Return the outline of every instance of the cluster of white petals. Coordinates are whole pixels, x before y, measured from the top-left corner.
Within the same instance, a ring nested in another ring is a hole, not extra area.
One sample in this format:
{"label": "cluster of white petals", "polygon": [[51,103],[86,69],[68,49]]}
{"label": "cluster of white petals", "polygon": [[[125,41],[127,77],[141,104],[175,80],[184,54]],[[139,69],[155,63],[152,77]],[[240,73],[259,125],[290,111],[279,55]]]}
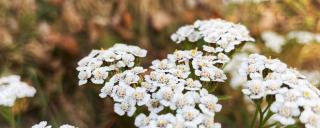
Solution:
{"label": "cluster of white petals", "polygon": [[233,56],[229,63],[225,66],[224,71],[228,72],[229,73],[231,77],[230,78],[230,86],[235,89],[239,87],[240,87],[245,84],[247,80],[246,76],[240,75],[238,71],[238,70],[240,66],[239,64],[244,61],[247,57],[248,59],[248,54],[246,53],[240,53],[233,55]]}
{"label": "cluster of white petals", "polygon": [[[41,122],[32,126],[31,128],[52,128],[52,126],[47,124],[47,121],[41,121]],[[76,127],[68,124],[64,124],[64,125],[59,126],[59,128],[78,128]]]}
{"label": "cluster of white petals", "polygon": [[20,76],[15,75],[12,75],[8,76],[0,78],[0,105],[5,106],[13,106],[17,98],[32,97],[35,95],[36,91],[33,87],[28,85],[27,83],[20,81]]}
{"label": "cluster of white petals", "polygon": [[292,31],[288,33],[287,38],[290,39],[294,39],[298,42],[296,43],[307,44],[308,44],[314,41],[315,42],[320,43],[320,33],[314,33],[306,31]]}
{"label": "cluster of white petals", "polygon": [[92,83],[97,84],[103,84],[106,78],[108,78],[109,72],[114,71],[118,71],[122,69],[123,68],[132,68],[134,65],[137,60],[138,62],[138,58],[145,57],[147,53],[147,51],[136,46],[129,45],[123,44],[115,44],[114,46],[106,50],[94,50],[87,56],[82,59],[78,62],[78,67],[76,68],[79,72],[78,76],[79,80],[79,85],[82,85],[87,83],[89,79],[90,79]]}
{"label": "cluster of white petals", "polygon": [[247,77],[247,81],[242,92],[249,97],[254,100],[262,99],[262,98],[270,96],[275,98],[275,101],[271,104],[270,110],[275,113],[271,119],[279,122],[284,125],[291,125],[297,122],[295,121],[299,118],[302,123],[304,123],[307,128],[316,128],[320,127],[319,118],[320,120],[320,91],[315,87],[302,75],[297,71],[293,69],[288,68],[286,64],[277,59],[269,59],[264,56],[257,54],[251,54],[241,65],[239,69],[239,73]]}
{"label": "cluster of white petals", "polygon": [[147,116],[141,113],[136,118],[135,126],[152,128],[173,126],[171,127],[191,127],[216,128],[220,127],[220,124],[213,122],[215,113],[220,111],[222,107],[218,102],[218,98],[214,95],[208,93],[208,90],[203,87],[204,85],[211,86],[215,83],[224,82],[227,78],[224,72],[221,68],[230,60],[228,56],[223,53],[215,52],[211,51],[209,46],[204,46],[203,51],[193,50],[177,50],[172,54],[168,54],[167,58],[160,60],[153,60],[150,69],[151,71],[147,74],[145,69],[136,65],[126,70],[113,70],[101,72],[100,74],[107,72],[112,75],[102,80],[103,86],[100,91],[100,97],[104,98],[108,97],[114,100],[114,112],[123,117],[125,115],[130,117],[134,115],[138,107],[146,106],[150,114]]}
{"label": "cluster of white petals", "polygon": [[[232,51],[236,46],[245,41],[253,41],[246,27],[218,19],[219,20],[213,20],[197,21],[192,25],[182,27],[171,37],[175,42],[179,43],[186,40],[193,42],[203,40],[208,43],[199,49],[197,48],[190,50],[177,50],[173,53],[167,55],[167,58],[153,61],[149,71],[137,65],[135,61],[135,57],[145,57],[146,51],[135,46],[119,45],[118,44],[107,50],[93,51],[79,62],[77,69],[79,72],[80,85],[87,83],[88,79],[91,78],[91,82],[97,84],[104,84],[100,91],[100,98],[111,98],[114,102],[114,110],[118,115],[131,117],[137,114],[135,121],[135,126],[142,128],[171,128],[175,127],[180,128],[220,128],[221,124],[214,121],[215,113],[220,112],[222,107],[218,102],[218,98],[214,95],[209,93],[214,92],[214,88],[221,83],[226,81],[227,77],[222,69],[230,60],[228,53]],[[148,113],[140,113],[144,111],[137,111],[139,107],[147,109]]]}
{"label": "cluster of white petals", "polygon": [[266,31],[261,34],[261,37],[264,42],[266,47],[271,49],[273,52],[277,53],[281,53],[282,49],[282,48],[285,44],[290,42],[290,40],[295,40],[296,43],[302,44],[304,45],[312,43],[320,43],[320,33],[314,33],[306,31],[292,31],[290,32],[286,35],[281,35],[273,31]]}
{"label": "cluster of white petals", "polygon": [[240,24],[236,24],[219,19],[212,19],[208,20],[198,20],[192,25],[188,25],[180,27],[175,33],[171,35],[171,39],[176,43],[180,43],[187,40],[191,42],[195,42],[201,40],[202,40],[210,45],[215,45],[216,47],[215,51],[222,52],[229,52],[236,48],[235,47],[243,42],[248,41],[254,41],[254,40],[251,36],[250,38],[249,32],[246,27]]}
{"label": "cluster of white petals", "polygon": [[272,31],[265,31],[267,32],[263,32],[261,36],[265,43],[265,46],[269,48],[273,51],[277,53],[280,53],[282,51],[282,47],[286,42],[284,41],[286,41],[284,37]]}
{"label": "cluster of white petals", "polygon": [[[215,113],[220,111],[222,107],[218,102],[218,98],[214,95],[208,93],[208,91],[203,87],[203,83],[210,82],[223,82],[226,78],[224,72],[218,68],[218,65],[223,65],[230,60],[226,55],[217,54],[208,52],[203,52],[195,50],[186,50],[182,51],[180,50],[173,53],[174,54],[169,54],[166,59],[153,61],[150,74],[145,76],[145,81],[140,85],[146,88],[152,97],[147,104],[148,109],[150,113],[149,116],[141,114],[136,118],[135,125],[138,127],[149,127],[153,128],[160,127],[188,127],[195,128],[199,127],[208,128],[216,128],[221,127],[220,124],[213,121]],[[166,108],[175,111],[175,115],[171,113],[159,114]],[[214,86],[213,84],[208,86]]]}

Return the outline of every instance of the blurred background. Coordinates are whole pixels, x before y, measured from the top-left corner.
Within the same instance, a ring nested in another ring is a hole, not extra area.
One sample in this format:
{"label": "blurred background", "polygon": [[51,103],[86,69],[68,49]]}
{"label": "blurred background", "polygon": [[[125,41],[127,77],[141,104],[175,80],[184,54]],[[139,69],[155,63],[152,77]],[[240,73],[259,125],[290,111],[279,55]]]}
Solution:
{"label": "blurred background", "polygon": [[[176,0],[172,1],[156,0],[0,0],[0,72],[1,76],[13,74],[21,75],[22,79],[37,89],[36,97],[18,100],[13,108],[18,127],[26,128],[43,120],[47,121],[55,126],[67,123],[86,128],[133,127],[132,119],[120,117],[113,113],[113,102],[109,99],[101,99],[98,95],[100,87],[88,85],[79,87],[78,82],[76,67],[78,61],[93,49],[106,49],[116,43],[124,43],[137,45],[148,50],[148,56],[143,61],[143,66],[148,67],[153,59],[161,59],[179,47],[170,40],[170,35],[179,27],[186,24],[191,24],[198,19],[220,18],[237,23],[244,24],[250,31],[256,42],[246,47],[251,52],[257,52],[274,58],[278,58],[305,73],[315,85],[319,85],[320,75],[320,34],[320,7],[320,0]],[[230,97],[220,101],[223,105],[223,111],[217,114],[216,120],[222,123],[223,127],[246,127],[250,124],[251,110],[238,89],[230,87],[227,82],[217,93],[221,95],[229,95]],[[0,127],[10,127],[4,119],[0,116]]]}

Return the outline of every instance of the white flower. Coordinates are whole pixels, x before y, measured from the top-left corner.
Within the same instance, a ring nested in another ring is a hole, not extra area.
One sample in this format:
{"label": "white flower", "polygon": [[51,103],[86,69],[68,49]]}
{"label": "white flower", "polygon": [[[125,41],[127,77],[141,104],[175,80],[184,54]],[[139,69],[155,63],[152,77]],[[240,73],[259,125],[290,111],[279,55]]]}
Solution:
{"label": "white flower", "polygon": [[158,113],[164,109],[164,107],[160,102],[158,99],[151,98],[153,99],[150,99],[146,105],[148,107],[148,111],[150,111],[152,113]]}
{"label": "white flower", "polygon": [[147,93],[145,88],[138,87],[136,88],[135,89],[133,93],[132,92],[132,97],[136,102],[138,106],[141,106],[147,103],[150,99],[150,94]]}
{"label": "white flower", "polygon": [[263,82],[263,81],[256,79],[258,80],[251,80],[247,82],[244,89],[242,89],[242,92],[246,95],[247,95],[252,99],[259,99],[264,97],[266,92],[265,93],[266,88],[264,83]]}
{"label": "white flower", "polygon": [[288,106],[297,107],[298,105],[298,99],[300,99],[301,95],[302,95],[300,91],[296,89],[291,89],[283,88],[279,90],[278,94],[276,94],[276,102],[278,102],[286,104]]}
{"label": "white flower", "polygon": [[174,75],[179,78],[186,79],[189,75],[191,72],[190,73],[190,68],[189,66],[184,64],[179,64],[181,65],[177,65],[176,68],[170,70],[170,73]]}
{"label": "white flower", "polygon": [[65,125],[62,125],[58,128],[76,128],[76,127],[68,124],[63,124]]}
{"label": "white flower", "polygon": [[108,77],[109,72],[113,72],[114,73],[117,71],[121,71],[120,69],[125,67],[130,69],[131,67],[134,73],[135,72],[136,75],[145,71],[142,67],[137,67],[135,70],[135,63],[136,57],[145,57],[147,52],[147,51],[136,46],[127,45],[123,44],[115,44],[114,46],[106,50],[92,50],[92,52],[87,56],[82,59],[78,62],[78,67],[76,68],[79,72],[78,76],[79,80],[79,85],[82,85],[87,83],[89,78],[91,78],[92,83],[97,84],[103,84]]}
{"label": "white flower", "polygon": [[317,102],[319,98],[319,96],[311,89],[307,86],[306,85],[302,86],[304,85],[300,85],[299,87],[298,85],[299,92],[300,90],[302,94],[301,98],[300,96],[297,102],[300,106],[312,106],[317,103]]}
{"label": "white flower", "polygon": [[134,123],[136,127],[143,128],[149,128],[151,123],[153,120],[152,121],[151,117],[147,117],[146,115],[141,113],[141,114],[138,115],[135,119],[135,123]]}
{"label": "white flower", "polygon": [[202,96],[200,99],[200,102],[199,107],[203,113],[211,116],[214,116],[215,112],[219,112],[221,110],[222,106],[223,105],[217,104],[218,100],[219,99],[215,96],[210,94],[206,96]]}
{"label": "white flower", "polygon": [[258,54],[251,54],[248,59],[243,60],[239,68],[239,73],[244,76],[245,76],[249,75],[251,79],[256,78],[262,78],[262,72],[265,68],[265,63],[267,59],[266,57]]}
{"label": "white flower", "polygon": [[113,91],[111,95],[111,97],[112,97],[114,101],[121,102],[126,98],[131,95],[132,95],[132,94],[134,90],[132,87],[125,85],[118,85],[113,87]]}
{"label": "white flower", "polygon": [[158,92],[157,90],[156,97],[160,102],[162,105],[166,106],[170,106],[172,104],[172,100],[175,92],[174,92],[172,88],[168,87],[162,87]]}
{"label": "white flower", "polygon": [[12,75],[8,76],[0,78],[0,105],[6,106],[10,107],[14,105],[14,103],[17,98],[32,97],[35,95],[36,91],[34,87],[28,85],[27,83],[20,81],[20,76],[15,75]]}
{"label": "white flower", "polygon": [[203,68],[202,70],[195,70],[195,75],[200,76],[200,80],[203,81],[210,81],[210,77],[213,75],[211,75],[214,71],[214,69],[210,68],[205,68],[207,67]]}
{"label": "white flower", "polygon": [[298,85],[299,81],[299,80],[296,74],[295,75],[292,71],[286,70],[286,72],[282,74],[281,73],[281,78],[283,81],[283,83],[291,87],[296,87]]}
{"label": "white flower", "polygon": [[298,43],[305,44],[312,43],[310,42],[314,40],[314,34],[310,32],[304,31],[293,31],[289,33],[288,33],[287,37],[290,39],[296,39]]}
{"label": "white flower", "polygon": [[240,54],[235,54],[229,62],[225,67],[223,70],[230,73],[231,75],[230,85],[234,88],[236,88],[242,85],[244,85],[247,80],[247,77],[239,74],[240,73],[236,70],[240,69],[240,65],[243,61],[244,60],[248,57],[248,55],[244,53],[238,53]]}
{"label": "white flower", "polygon": [[217,52],[215,48],[210,46],[204,45],[203,46],[203,50],[209,53],[216,53]]}
{"label": "white flower", "polygon": [[285,38],[282,36],[274,32],[270,31],[265,31],[267,32],[263,32],[261,36],[265,43],[266,47],[270,48],[273,51],[277,53],[280,53],[282,51],[282,47],[285,43]]}
{"label": "white flower", "polygon": [[197,127],[197,125],[201,123],[203,119],[203,115],[199,112],[200,111],[192,107],[185,107],[179,111],[178,112],[176,116],[178,121],[183,122],[183,125],[186,127]]}
{"label": "white flower", "polygon": [[134,62],[135,58],[132,54],[125,54],[121,55],[122,60],[117,62],[116,66],[120,68],[123,67],[133,67],[134,66]]}
{"label": "white flower", "polygon": [[221,128],[221,124],[219,123],[214,122],[214,117],[212,116],[205,115],[204,118],[201,123],[200,122],[199,128]]}
{"label": "white flower", "polygon": [[140,77],[136,74],[130,70],[127,70],[122,73],[123,77],[123,78],[119,80],[119,85],[129,85],[133,84],[138,83],[138,82],[140,79]]}
{"label": "white flower", "polygon": [[114,105],[114,109],[115,113],[116,113],[121,116],[125,115],[126,113],[129,117],[133,116],[133,115],[136,110],[135,103],[136,105],[135,101],[129,98],[127,98],[120,103],[115,103]]}
{"label": "white flower", "polygon": [[189,25],[179,28],[177,32],[171,35],[171,38],[174,42],[179,43],[188,39],[190,42],[194,42],[199,40],[202,39],[206,42],[209,43],[216,43],[221,50],[222,51],[229,52],[234,49],[235,46],[240,44],[241,42],[248,41],[254,41],[254,39],[250,37],[248,30],[243,26],[239,24],[235,24],[219,19],[212,19],[210,20],[200,20],[196,21],[193,25]]}
{"label": "white flower", "polygon": [[[198,91],[188,91],[184,94],[187,98],[188,97],[193,100],[194,103],[199,103],[200,101],[200,95]],[[200,91],[201,93],[201,90]]]}
{"label": "white flower", "polygon": [[300,113],[299,108],[296,106],[289,106],[285,104],[279,102],[275,102],[271,105],[270,110],[275,113],[271,118],[276,121],[279,121],[281,124],[286,125],[290,125],[295,123],[295,119],[292,117],[295,117],[299,115]]}
{"label": "white flower", "polygon": [[175,67],[175,63],[170,62],[168,59],[163,59],[165,60],[156,60],[152,61],[152,66],[150,68],[155,70],[156,71],[168,72],[169,70]]}
{"label": "white flower", "polygon": [[278,79],[269,79],[271,80],[267,80],[264,82],[266,89],[266,94],[269,95],[274,95],[278,93],[281,88],[282,84],[282,81]]}
{"label": "white flower", "polygon": [[176,122],[176,117],[174,116],[170,113],[163,115],[159,115],[155,117],[155,121],[153,122],[151,122],[151,127],[149,128],[175,128]]}
{"label": "white flower", "polygon": [[223,70],[222,70],[218,68],[214,67],[212,68],[213,70],[212,74],[210,74],[210,77],[212,81],[223,82],[227,79],[226,75],[224,74]]}
{"label": "white flower", "polygon": [[181,109],[186,106],[190,106],[193,107],[195,106],[195,102],[193,98],[194,97],[192,97],[189,95],[185,95],[182,93],[175,93],[172,101],[173,102],[170,107],[172,110]]}
{"label": "white flower", "polygon": [[121,55],[119,55],[113,52],[114,51],[109,51],[107,50],[105,51],[100,53],[98,57],[99,58],[102,60],[106,61],[107,62],[113,62],[117,60],[120,60],[121,59]]}
{"label": "white flower", "polygon": [[265,65],[265,67],[275,72],[280,73],[284,72],[287,68],[287,65],[279,60],[277,59],[268,59],[264,62],[266,62]]}
{"label": "white flower", "polygon": [[81,85],[86,84],[88,80],[86,80],[90,78],[92,74],[91,73],[91,69],[87,67],[85,67],[79,72],[78,76],[79,80],[79,85]]}
{"label": "white flower", "polygon": [[113,91],[114,83],[110,82],[109,82],[105,83],[105,84],[103,88],[101,88],[99,96],[102,98],[104,98],[108,96],[112,96],[111,95]]}
{"label": "white flower", "polygon": [[[41,122],[32,126],[31,128],[51,128],[52,126],[47,124],[47,121],[41,121]],[[68,124],[64,124],[60,126],[58,127],[60,128],[78,128],[76,127]]]}
{"label": "white flower", "polygon": [[47,121],[41,121],[41,122],[32,126],[31,128],[50,128],[53,126],[47,125]]}
{"label": "white flower", "polygon": [[93,78],[91,78],[92,83],[99,84],[103,84],[105,79],[108,77],[108,68],[106,67],[99,67],[101,68],[97,68],[93,70],[92,75],[93,73]]}
{"label": "white flower", "polygon": [[[186,25],[188,26],[183,26],[178,29],[177,32],[171,35],[171,38],[174,42],[179,43],[185,40],[186,40],[187,37],[191,35],[194,31],[194,27],[191,25]],[[193,39],[192,41],[194,41]]]}
{"label": "white flower", "polygon": [[141,87],[145,88],[148,92],[155,92],[157,88],[158,87],[153,84],[148,82],[141,82]]}
{"label": "white flower", "polygon": [[315,104],[312,105],[314,106],[311,106],[312,111],[316,113],[318,115],[320,115],[320,99],[318,99]]}
{"label": "white flower", "polygon": [[219,63],[224,64],[230,61],[230,59],[226,54],[222,53],[218,53],[217,57],[217,61],[216,59],[215,63]]}
{"label": "white flower", "polygon": [[202,88],[202,83],[201,85],[200,81],[191,79],[192,78],[188,78],[186,81],[186,85],[185,89],[188,90],[200,90],[201,86]]}
{"label": "white flower", "polygon": [[139,48],[140,47],[134,46],[129,46],[130,48],[130,52],[134,55],[138,57],[146,57],[147,53],[147,50]]}
{"label": "white flower", "polygon": [[216,56],[199,56],[195,58],[193,58],[192,63],[193,68],[199,70],[197,69],[208,67],[213,67],[214,63],[215,65],[214,61],[216,58]]}
{"label": "white flower", "polygon": [[319,113],[318,115],[313,112],[309,109],[304,110],[301,114],[300,119],[300,120],[303,124],[304,123],[306,128],[319,128],[320,126],[320,117]]}

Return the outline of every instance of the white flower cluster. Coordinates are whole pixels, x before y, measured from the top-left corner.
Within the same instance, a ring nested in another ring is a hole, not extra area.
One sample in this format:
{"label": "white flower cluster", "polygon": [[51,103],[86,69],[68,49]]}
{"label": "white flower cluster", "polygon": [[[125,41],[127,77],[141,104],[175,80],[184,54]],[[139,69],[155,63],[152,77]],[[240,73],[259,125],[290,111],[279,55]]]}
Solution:
{"label": "white flower cluster", "polygon": [[187,40],[191,42],[195,42],[201,40],[203,40],[211,45],[215,45],[216,47],[216,51],[220,52],[224,51],[225,52],[229,52],[233,50],[238,45],[245,41],[254,41],[254,40],[251,36],[250,38],[249,32],[246,27],[240,24],[236,24],[219,19],[213,19],[209,20],[198,20],[192,25],[187,25],[179,28],[175,33],[171,35],[171,38],[174,42],[179,43],[183,41]]}
{"label": "white flower cluster", "polygon": [[286,64],[277,59],[268,59],[264,56],[257,54],[251,54],[248,59],[241,64],[239,71],[242,75],[247,76],[248,80],[242,92],[249,97],[254,100],[261,99],[265,97],[270,96],[274,97],[275,99],[270,108],[271,111],[275,113],[272,117],[272,119],[279,122],[284,125],[290,125],[295,123],[298,116],[300,120],[308,128],[320,128],[320,121],[320,91],[305,79],[305,77],[295,70],[288,68]]}
{"label": "white flower cluster", "polygon": [[290,32],[285,36],[275,33],[277,32],[270,31],[266,31],[261,34],[261,37],[264,42],[266,47],[270,48],[273,52],[278,53],[282,52],[282,48],[287,42],[288,44],[288,40],[296,40],[297,43],[305,45],[305,44],[309,44],[313,42],[318,43],[320,43],[320,34],[310,32],[306,31],[292,31]]}
{"label": "white flower cluster", "polygon": [[[208,82],[223,82],[226,78],[224,72],[215,65],[217,65],[226,63],[229,59],[227,56],[219,54],[216,56],[212,54],[203,55],[205,54],[203,52],[195,50],[187,50],[183,51],[177,51],[172,54],[169,54],[167,58],[162,60],[156,60],[152,62],[150,75],[145,75],[145,81],[140,85],[150,92],[152,97],[147,104],[148,109],[150,112],[149,116],[141,114],[136,118],[135,125],[138,127],[149,127],[153,128],[158,127],[188,127],[195,128],[199,127],[208,128],[212,128],[221,127],[220,124],[213,121],[215,113],[220,111],[222,107],[219,103],[217,105],[218,99],[215,95],[209,94],[207,90],[203,88],[203,83]],[[175,115],[170,113],[160,114],[162,110],[166,110],[165,108],[175,111]]]}
{"label": "white flower cluster", "polygon": [[[118,115],[126,115],[130,117],[133,115],[139,106],[146,106],[150,112],[149,117],[141,113],[136,119],[135,125],[138,127],[152,128],[161,127],[176,127],[180,126],[187,127],[216,127],[221,126],[217,123],[213,123],[213,118],[215,113],[220,111],[222,106],[218,103],[217,105],[218,99],[215,95],[209,94],[207,90],[202,87],[202,82],[223,82],[226,78],[226,76],[222,70],[217,67],[217,65],[223,65],[230,59],[222,53],[215,54],[207,52],[205,56],[203,52],[195,50],[187,50],[185,51],[176,51],[172,54],[169,54],[166,59],[153,61],[150,67],[152,70],[149,75],[141,75],[146,71],[141,67],[135,67],[129,70],[116,74],[109,79],[101,90],[100,97],[103,98],[109,96],[115,101],[114,110]],[[170,113],[162,114],[158,114],[167,110],[176,111],[176,116]]]}
{"label": "white flower cluster", "polygon": [[[214,120],[215,113],[221,111],[222,105],[218,104],[218,99],[215,95],[209,94],[219,83],[224,82],[227,78],[222,68],[231,59],[225,54],[231,51],[243,41],[253,41],[245,27],[239,24],[235,24],[218,19],[218,20],[197,21],[192,25],[182,27],[176,33],[172,35],[172,39],[178,43],[187,39],[192,42],[202,39],[209,44],[203,46],[201,52],[196,49],[190,50],[177,50],[172,54],[168,54],[167,58],[160,60],[154,60],[148,73],[143,68],[136,65],[135,57],[145,57],[146,51],[135,46],[117,45],[107,50],[94,51],[84,58],[78,63],[79,67],[77,69],[79,72],[80,85],[85,84],[91,77],[91,81],[96,84],[104,84],[100,91],[100,97],[104,98],[108,97],[112,98],[115,103],[114,108],[115,113],[122,116],[126,115],[130,117],[139,114],[136,118],[135,125],[142,128],[174,128],[217,128],[221,127],[220,123],[216,123]],[[148,111],[147,115],[141,111],[136,112],[138,107],[146,108]]]}
{"label": "white flower cluster", "polygon": [[243,76],[239,74],[238,70],[240,66],[239,64],[244,61],[247,57],[248,59],[248,54],[246,53],[240,53],[233,55],[233,56],[229,63],[225,66],[224,71],[228,72],[229,73],[231,77],[230,78],[230,86],[235,89],[239,87],[240,87],[245,84],[247,80],[246,76]]}
{"label": "white flower cluster", "polygon": [[147,53],[147,51],[136,46],[134,46],[123,44],[117,44],[112,47],[106,50],[94,50],[87,56],[82,59],[78,62],[78,67],[76,68],[79,72],[78,76],[79,80],[79,85],[82,85],[87,83],[89,78],[93,84],[103,84],[105,80],[108,76],[110,71],[116,71],[116,72],[124,68],[132,68],[139,57],[145,57]]}
{"label": "white flower cluster", "polygon": [[35,95],[36,91],[33,87],[28,85],[27,83],[20,81],[20,76],[15,75],[12,75],[8,76],[0,78],[0,105],[5,106],[13,106],[17,98],[32,97]]}
{"label": "white flower cluster", "polygon": [[288,33],[287,37],[290,39],[296,39],[298,43],[304,44],[308,44],[314,41],[320,43],[320,33],[314,33],[306,31],[292,31]]}
{"label": "white flower cluster", "polygon": [[280,53],[282,51],[282,47],[286,42],[284,41],[286,41],[284,37],[274,32],[270,31],[265,31],[267,32],[263,32],[261,36],[265,43],[266,47],[270,48],[273,51],[277,53]]}
{"label": "white flower cluster", "polygon": [[[41,122],[32,126],[31,128],[52,128],[52,126],[47,124],[47,121],[41,121]],[[77,127],[67,124],[63,124],[65,125],[62,125],[58,128],[77,128]]]}

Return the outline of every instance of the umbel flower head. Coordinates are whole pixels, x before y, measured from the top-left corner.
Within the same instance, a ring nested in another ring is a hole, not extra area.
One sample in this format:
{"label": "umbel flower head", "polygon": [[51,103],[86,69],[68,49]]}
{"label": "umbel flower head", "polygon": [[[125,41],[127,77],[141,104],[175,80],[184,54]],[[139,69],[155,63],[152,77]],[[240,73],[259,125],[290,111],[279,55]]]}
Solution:
{"label": "umbel flower head", "polygon": [[9,76],[8,76],[0,78],[0,105],[4,106],[8,106],[10,107],[14,105],[15,101],[17,98],[32,97],[35,95],[36,91],[33,87],[28,85],[27,83],[20,81],[20,76],[15,75],[11,75]]}
{"label": "umbel flower head", "polygon": [[319,123],[320,112],[319,114],[320,95],[319,90],[315,87],[302,75],[297,71],[293,69],[288,68],[286,64],[277,59],[269,59],[264,56],[257,54],[251,54],[241,65],[239,69],[240,73],[248,78],[247,82],[242,90],[243,93],[248,96],[253,100],[257,100],[261,99],[265,97],[274,97],[275,99],[271,105],[270,109],[274,114],[271,118],[279,122],[284,125],[291,125],[296,123],[297,118],[308,127],[312,128],[316,128],[320,127]]}
{"label": "umbel flower head", "polygon": [[[153,60],[148,72],[136,62],[137,58],[146,56],[146,51],[136,46],[132,46],[121,44],[117,44],[106,50],[94,50],[86,57],[79,61],[77,69],[79,72],[79,85],[86,84],[90,78],[92,83],[99,84],[104,84],[100,91],[100,98],[110,97],[114,102],[114,112],[121,116],[132,116],[136,115],[135,126],[143,128],[163,128],[186,127],[194,128],[198,127],[203,128],[221,128],[221,124],[214,122],[215,113],[220,112],[222,107],[218,102],[218,98],[211,93],[215,90],[212,86],[216,86],[220,83],[225,82],[227,77],[222,69],[223,66],[231,60],[227,54],[243,41],[254,41],[249,35],[247,30],[244,26],[231,23],[221,20],[209,20],[207,21],[198,21],[192,26],[186,26],[179,29],[176,33],[172,35],[172,39],[178,43],[187,39],[192,42],[202,39],[209,43],[200,48],[195,48],[191,50],[176,50],[173,54],[168,54],[166,58],[161,60]],[[137,108],[142,107],[148,110],[148,114],[139,112]]]}
{"label": "umbel flower head", "polygon": [[[168,54],[167,58],[160,60],[154,60],[150,68],[150,73],[146,74],[146,69],[139,66],[134,62],[134,66],[125,68],[123,71],[121,67],[117,67],[113,70],[105,70],[99,74],[109,73],[107,74],[113,74],[101,79],[104,85],[101,89],[99,94],[101,98],[110,97],[115,102],[114,107],[114,112],[123,117],[125,115],[131,117],[137,112],[137,107],[146,106],[150,114],[148,116],[141,114],[137,117],[135,125],[138,127],[176,127],[180,126],[187,127],[198,127],[202,126],[215,127],[221,126],[217,123],[209,123],[208,120],[214,119],[215,113],[220,111],[222,107],[218,102],[218,98],[214,95],[208,93],[209,90],[203,88],[203,84],[222,82],[226,81],[226,76],[220,68],[221,67],[230,60],[227,55],[220,53],[203,52],[196,49],[192,50],[177,50],[172,54]],[[175,113],[163,113],[164,108],[166,108]],[[100,65],[94,68],[99,68],[104,67]],[[113,53],[119,53],[115,49]],[[95,54],[94,58],[98,58]],[[90,67],[88,64],[84,66]]]}
{"label": "umbel flower head", "polygon": [[147,53],[147,51],[136,46],[129,45],[123,44],[115,44],[114,46],[106,50],[94,50],[87,56],[82,59],[78,62],[78,67],[76,68],[79,72],[78,76],[79,80],[79,85],[81,85],[86,84],[90,79],[92,83],[97,84],[103,84],[105,80],[108,76],[110,71],[114,72],[118,72],[120,69],[125,68],[132,68],[134,65],[137,60],[138,62],[138,58],[145,57]]}
{"label": "umbel flower head", "polygon": [[221,51],[228,52],[232,51],[235,47],[243,42],[248,41],[254,41],[254,40],[249,34],[249,32],[246,27],[240,24],[236,24],[219,19],[212,19],[208,20],[198,20],[191,25],[188,25],[180,27],[175,33],[171,35],[171,39],[176,43],[180,43],[187,40],[191,42],[195,42],[201,40],[202,40],[210,45],[215,45],[217,51]]}

